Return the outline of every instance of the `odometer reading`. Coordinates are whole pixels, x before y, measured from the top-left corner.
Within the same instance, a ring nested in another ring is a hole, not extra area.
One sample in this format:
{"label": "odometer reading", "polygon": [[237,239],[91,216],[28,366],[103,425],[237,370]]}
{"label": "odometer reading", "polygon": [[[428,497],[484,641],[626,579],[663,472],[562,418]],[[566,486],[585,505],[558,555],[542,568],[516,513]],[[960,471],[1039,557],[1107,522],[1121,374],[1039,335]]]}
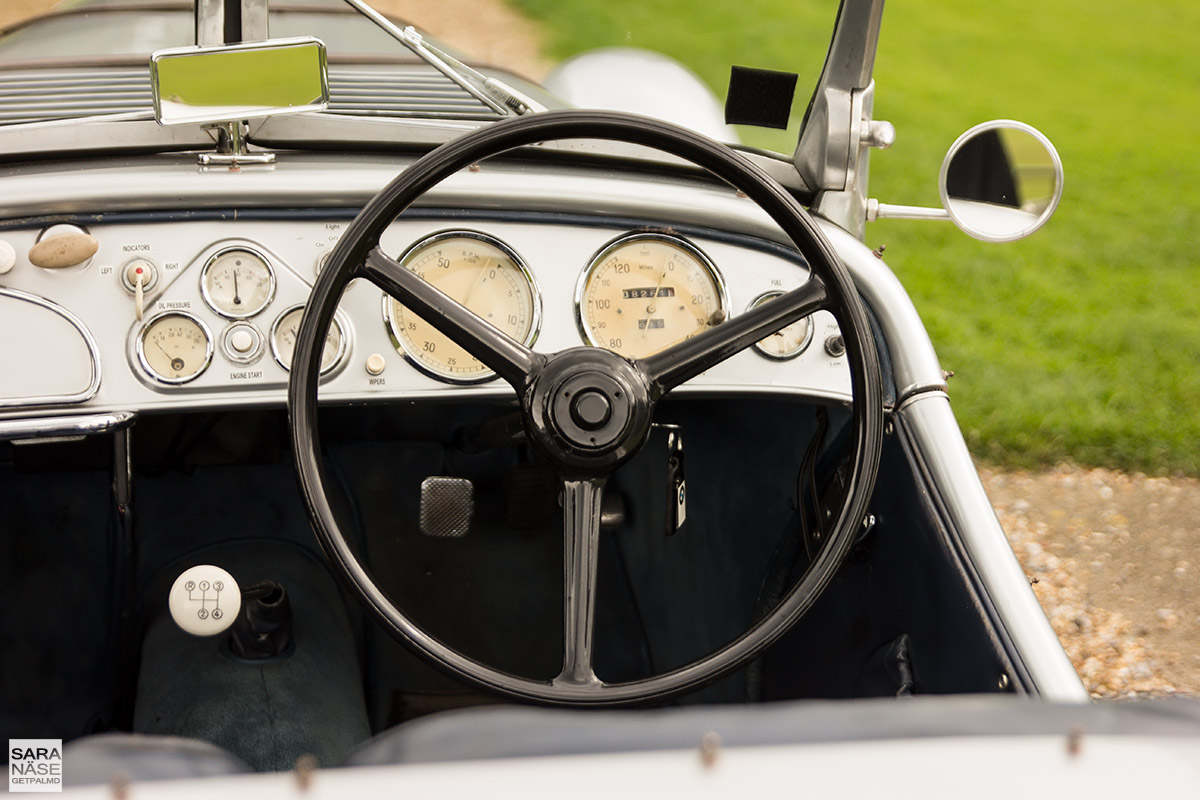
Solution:
{"label": "odometer reading", "polygon": [[680,238],[663,234],[639,233],[624,236],[605,247],[592,261],[581,277],[576,296],[577,323],[584,338],[588,343],[634,358],[650,356],[726,320],[728,303],[720,276],[711,262],[700,250]]}
{"label": "odometer reading", "polygon": [[[528,346],[536,339],[540,317],[540,302],[530,274],[517,254],[498,240],[472,231],[448,231],[419,242],[400,258],[401,264],[511,338]],[[435,378],[454,383],[475,383],[495,378],[494,372],[426,321],[393,298],[384,296],[384,317],[394,344],[415,366]]]}

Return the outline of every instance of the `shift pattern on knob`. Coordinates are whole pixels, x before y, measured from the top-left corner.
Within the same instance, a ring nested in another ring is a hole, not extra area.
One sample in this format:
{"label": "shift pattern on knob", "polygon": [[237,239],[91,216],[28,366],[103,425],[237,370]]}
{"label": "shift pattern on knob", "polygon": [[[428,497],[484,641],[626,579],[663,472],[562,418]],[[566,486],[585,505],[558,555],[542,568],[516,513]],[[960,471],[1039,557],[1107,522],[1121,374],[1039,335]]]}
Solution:
{"label": "shift pattern on knob", "polygon": [[170,612],[177,625],[186,632],[198,636],[211,636],[221,633],[233,623],[241,609],[241,592],[234,578],[225,570],[212,565],[197,565],[183,572],[175,581],[169,593],[168,603]]}

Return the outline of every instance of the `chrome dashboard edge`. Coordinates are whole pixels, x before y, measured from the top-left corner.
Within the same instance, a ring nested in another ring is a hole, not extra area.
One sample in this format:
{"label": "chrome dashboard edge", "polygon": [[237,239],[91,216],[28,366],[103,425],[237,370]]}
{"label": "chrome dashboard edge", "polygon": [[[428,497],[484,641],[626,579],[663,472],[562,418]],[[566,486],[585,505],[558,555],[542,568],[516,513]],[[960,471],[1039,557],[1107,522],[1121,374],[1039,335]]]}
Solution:
{"label": "chrome dashboard edge", "polygon": [[117,411],[108,413],[67,415],[44,417],[29,417],[0,420],[0,441],[55,438],[73,438],[113,432],[126,428],[133,424],[137,417],[134,412],[124,411]]}

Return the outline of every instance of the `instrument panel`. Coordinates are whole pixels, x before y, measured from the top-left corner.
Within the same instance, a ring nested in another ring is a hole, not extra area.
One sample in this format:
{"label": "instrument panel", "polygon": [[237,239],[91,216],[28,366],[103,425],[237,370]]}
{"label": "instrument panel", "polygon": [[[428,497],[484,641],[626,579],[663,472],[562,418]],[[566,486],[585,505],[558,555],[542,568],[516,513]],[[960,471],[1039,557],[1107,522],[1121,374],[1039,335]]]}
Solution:
{"label": "instrument panel", "polygon": [[[238,222],[170,219],[75,227],[99,243],[89,262],[66,269],[44,269],[21,258],[46,229],[0,232],[19,255],[13,270],[0,276],[0,286],[31,293],[71,313],[96,343],[102,382],[87,407],[135,410],[283,402],[296,334],[311,285],[349,219],[290,219],[282,212],[280,218]],[[397,220],[380,239],[384,251],[511,337],[544,353],[580,346],[602,346],[634,359],[654,354],[803,284],[808,273],[802,261],[778,245],[703,230],[645,229],[456,215],[452,219],[432,214],[427,218]],[[322,396],[355,400],[387,395],[438,396],[462,391],[512,393],[491,371],[418,316],[366,280],[357,279],[344,292],[322,356]],[[820,311],[722,363],[680,389],[684,391],[726,389],[800,392],[844,400],[851,395],[844,354],[820,344],[838,339],[837,321]]]}

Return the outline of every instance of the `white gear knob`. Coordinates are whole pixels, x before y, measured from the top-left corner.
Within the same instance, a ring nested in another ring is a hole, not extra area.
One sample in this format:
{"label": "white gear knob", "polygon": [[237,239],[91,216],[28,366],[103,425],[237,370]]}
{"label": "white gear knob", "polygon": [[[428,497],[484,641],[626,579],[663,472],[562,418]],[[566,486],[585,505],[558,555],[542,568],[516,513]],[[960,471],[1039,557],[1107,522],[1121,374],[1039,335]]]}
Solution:
{"label": "white gear knob", "polygon": [[210,636],[218,634],[230,627],[238,615],[241,605],[241,595],[239,587],[231,574],[219,567],[211,565],[197,565],[183,572],[175,581],[169,593],[168,603],[170,612],[174,620],[185,632],[198,636]]}

